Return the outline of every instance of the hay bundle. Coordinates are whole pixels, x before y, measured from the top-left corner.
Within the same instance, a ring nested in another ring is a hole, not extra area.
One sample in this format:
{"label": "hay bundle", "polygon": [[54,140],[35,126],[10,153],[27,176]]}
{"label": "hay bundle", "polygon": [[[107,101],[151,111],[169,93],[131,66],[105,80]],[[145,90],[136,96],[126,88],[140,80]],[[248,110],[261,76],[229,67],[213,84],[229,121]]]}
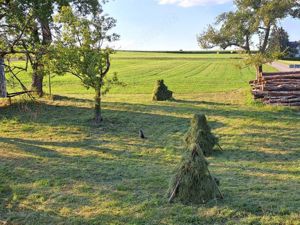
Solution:
{"label": "hay bundle", "polygon": [[213,151],[214,146],[217,145],[221,148],[218,143],[218,138],[214,136],[211,132],[211,128],[209,126],[207,122],[206,116],[202,114],[195,114],[192,120],[191,121],[191,126],[189,130],[185,136],[185,142],[188,148],[191,145],[195,144],[199,144],[199,145],[203,151],[204,155],[207,156],[211,155]]}
{"label": "hay bundle", "polygon": [[153,98],[152,96],[153,101],[164,101],[172,99],[173,92],[167,89],[169,88],[165,85],[163,80],[158,80],[154,89],[153,96]]}
{"label": "hay bundle", "polygon": [[199,145],[194,144],[191,148],[192,152],[190,152],[183,158],[178,170],[176,174],[172,180],[168,193],[169,197],[169,203],[175,198],[184,203],[189,203],[202,204],[214,199],[218,197],[223,198],[223,196],[219,189],[214,177],[212,177],[208,169],[208,164]]}

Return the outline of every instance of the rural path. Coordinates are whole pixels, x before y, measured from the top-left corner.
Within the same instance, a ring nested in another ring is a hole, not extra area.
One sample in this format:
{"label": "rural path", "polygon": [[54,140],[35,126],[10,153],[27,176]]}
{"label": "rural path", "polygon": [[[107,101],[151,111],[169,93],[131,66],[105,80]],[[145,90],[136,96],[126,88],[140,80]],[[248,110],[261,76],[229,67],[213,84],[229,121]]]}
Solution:
{"label": "rural path", "polygon": [[278,62],[272,62],[274,63],[269,64],[280,72],[287,72],[292,71],[290,72],[295,71],[300,71],[300,69],[289,68],[289,65]]}

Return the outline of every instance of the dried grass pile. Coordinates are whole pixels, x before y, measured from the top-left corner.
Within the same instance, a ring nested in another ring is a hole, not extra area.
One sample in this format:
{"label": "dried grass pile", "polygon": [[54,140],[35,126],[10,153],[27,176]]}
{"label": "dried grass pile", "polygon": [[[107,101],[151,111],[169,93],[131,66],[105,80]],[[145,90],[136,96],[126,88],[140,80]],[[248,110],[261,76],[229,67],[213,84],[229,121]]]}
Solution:
{"label": "dried grass pile", "polygon": [[212,135],[211,129],[209,126],[205,115],[201,114],[195,114],[191,121],[191,126],[186,135],[185,136],[185,142],[187,146],[188,147],[194,144],[198,144],[201,148],[205,156],[210,156],[213,152],[213,150],[216,145],[221,148],[219,144],[218,143],[218,139],[213,133]]}
{"label": "dried grass pile", "polygon": [[171,100],[173,95],[173,92],[167,89],[169,88],[164,84],[164,80],[158,80],[154,89],[152,100],[155,101],[162,101]]}
{"label": "dried grass pile", "polygon": [[184,203],[188,203],[201,204],[206,203],[211,200],[219,198],[224,198],[218,187],[216,179],[210,173],[208,167],[208,163],[204,156],[202,151],[199,145],[193,144],[195,145],[190,146],[190,151],[184,156],[180,165],[175,175],[172,180],[168,191],[169,201],[170,203],[173,199],[177,199]]}

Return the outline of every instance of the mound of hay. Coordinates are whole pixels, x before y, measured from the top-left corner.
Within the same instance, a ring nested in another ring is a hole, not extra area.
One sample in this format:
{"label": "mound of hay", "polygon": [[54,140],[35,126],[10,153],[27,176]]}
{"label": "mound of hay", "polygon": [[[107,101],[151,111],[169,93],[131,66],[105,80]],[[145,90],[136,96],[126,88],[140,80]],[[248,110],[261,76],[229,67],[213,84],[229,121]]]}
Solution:
{"label": "mound of hay", "polygon": [[211,132],[211,128],[209,126],[207,122],[206,116],[202,114],[195,114],[192,120],[191,121],[191,126],[189,130],[185,136],[185,142],[188,148],[191,145],[195,144],[199,144],[199,145],[203,151],[204,155],[207,156],[211,155],[213,151],[214,146],[217,145],[219,146],[218,142],[218,138],[214,136]]}
{"label": "mound of hay", "polygon": [[153,101],[162,101],[171,100],[172,98],[173,92],[167,89],[169,88],[164,84],[164,80],[158,80],[154,89],[152,100],[153,98]]}
{"label": "mound of hay", "polygon": [[208,164],[199,145],[194,144],[191,148],[192,152],[189,152],[182,160],[181,164],[178,169],[177,173],[171,181],[170,187],[168,193],[170,202],[175,198],[184,203],[190,203],[201,204],[206,203],[211,200],[218,198],[218,197],[223,198],[222,194],[219,189],[216,181],[214,177],[212,177],[208,169]]}

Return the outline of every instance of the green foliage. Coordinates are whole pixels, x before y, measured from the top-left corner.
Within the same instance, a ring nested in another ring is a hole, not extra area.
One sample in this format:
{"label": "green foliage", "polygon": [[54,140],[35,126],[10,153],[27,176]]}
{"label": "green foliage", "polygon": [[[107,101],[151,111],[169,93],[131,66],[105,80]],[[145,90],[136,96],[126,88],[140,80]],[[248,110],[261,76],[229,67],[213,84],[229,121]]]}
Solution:
{"label": "green foliage", "polygon": [[289,36],[287,32],[281,27],[277,28],[278,27],[274,27],[272,32],[271,35],[267,52],[274,53],[281,53],[280,59],[281,58],[288,57],[292,57],[297,53],[297,49],[295,49],[295,47],[290,45]]}
{"label": "green foliage", "polygon": [[[251,48],[255,38],[259,40],[256,47],[259,51],[258,55],[254,61],[252,55],[250,61],[253,61],[255,66],[259,61],[262,63],[271,59],[273,59],[270,55],[274,54],[274,49],[268,48],[272,29],[276,27],[278,22],[288,16],[298,3],[295,1],[269,0],[260,0],[256,1],[248,0],[236,0],[234,3],[237,10],[222,14],[218,17],[215,25],[221,28],[217,29],[210,25],[203,33],[199,35],[198,40],[201,47],[206,48],[211,48],[217,46],[219,46],[224,49],[231,46],[236,46],[246,51],[251,56]],[[260,60],[263,56],[264,60]]]}
{"label": "green foliage", "polygon": [[268,54],[260,53],[261,52],[254,54],[248,54],[243,61],[243,63],[238,66],[241,68],[244,66],[253,66],[258,70],[260,66],[265,64],[270,63],[282,57],[283,57],[284,54],[276,51],[274,52],[269,52]]}
{"label": "green foliage", "polygon": [[33,21],[33,12],[29,9],[27,4],[25,4],[25,1],[19,0],[14,0],[10,1],[0,1],[0,55],[4,57],[6,55],[11,54],[15,54],[21,52],[25,55],[23,43],[26,47],[30,41],[30,37],[29,33],[30,31],[30,27]]}
{"label": "green foliage", "polygon": [[176,174],[172,180],[169,188],[168,195],[170,196],[175,189],[175,198],[179,200],[184,203],[189,203],[202,204],[215,199],[218,197],[217,185],[214,179],[210,174],[208,170],[208,163],[204,157],[202,150],[197,144],[189,146],[189,152],[183,157],[180,165],[177,170]]}
{"label": "green foliage", "polygon": [[81,16],[73,11],[71,7],[62,7],[59,13],[56,17],[54,21],[62,25],[62,32],[58,34],[58,38],[55,43],[55,47],[52,49],[51,64],[52,71],[55,73],[60,74],[70,73],[80,79],[83,85],[87,88],[93,88],[95,91],[95,120],[98,124],[102,121],[101,114],[101,94],[107,93],[112,85],[120,84],[115,73],[111,80],[106,76],[111,66],[110,55],[114,52],[110,47],[103,47],[103,45],[116,40],[120,37],[116,33],[109,34],[110,30],[115,26],[116,20],[110,17],[103,15],[101,11],[94,15],[90,18]]}
{"label": "green foliage", "polygon": [[119,83],[115,75],[114,75],[112,79],[104,79],[110,67],[110,56],[113,52],[113,50],[107,47],[102,47],[103,42],[108,41],[113,41],[118,39],[117,34],[107,34],[108,31],[115,26],[115,20],[112,18],[103,16],[99,14],[90,19],[85,18],[73,13],[72,9],[69,7],[62,7],[60,14],[57,15],[56,22],[62,24],[62,32],[59,39],[55,42],[55,47],[52,52],[52,64],[51,68],[54,73],[61,74],[70,73],[80,79],[85,87],[96,89],[103,86],[106,83]]}
{"label": "green foliage", "polygon": [[216,29],[211,25],[208,26],[207,30],[198,36],[198,41],[201,47],[206,49],[215,47],[216,46],[220,46],[223,50],[231,46],[236,46],[241,48],[246,51],[250,51],[250,39],[252,35],[252,29],[253,19],[252,15],[239,12],[231,12],[227,13],[223,13],[218,17],[215,25],[217,26],[221,25],[220,31]]}
{"label": "green foliage", "polygon": [[152,100],[155,101],[162,101],[171,100],[172,98],[173,92],[167,89],[169,88],[165,85],[163,80],[157,80],[156,85],[153,92]]}
{"label": "green foliage", "polygon": [[296,4],[294,8],[292,9],[290,13],[291,13],[291,17],[292,16],[295,18],[300,18],[300,3],[298,2],[296,2]]}
{"label": "green foliage", "polygon": [[186,134],[184,139],[185,141],[186,146],[189,147],[192,145],[199,145],[205,156],[209,156],[213,153],[213,149],[214,147],[218,142],[218,138],[217,138],[211,133],[211,129],[208,124],[207,121],[206,116],[201,114],[195,114],[192,119],[190,128]]}
{"label": "green foliage", "polygon": [[60,10],[64,6],[71,6],[73,10],[82,15],[86,16],[90,16],[103,11],[100,4],[108,1],[106,0],[99,1],[95,0],[85,1],[87,0],[47,0],[43,1],[37,0],[14,0],[4,1],[0,1],[0,55],[22,53],[30,63],[32,68],[32,89],[36,91],[40,97],[43,95],[43,78],[48,72],[48,51],[52,42],[53,30],[60,30],[60,26],[53,21],[53,17],[54,13]]}

